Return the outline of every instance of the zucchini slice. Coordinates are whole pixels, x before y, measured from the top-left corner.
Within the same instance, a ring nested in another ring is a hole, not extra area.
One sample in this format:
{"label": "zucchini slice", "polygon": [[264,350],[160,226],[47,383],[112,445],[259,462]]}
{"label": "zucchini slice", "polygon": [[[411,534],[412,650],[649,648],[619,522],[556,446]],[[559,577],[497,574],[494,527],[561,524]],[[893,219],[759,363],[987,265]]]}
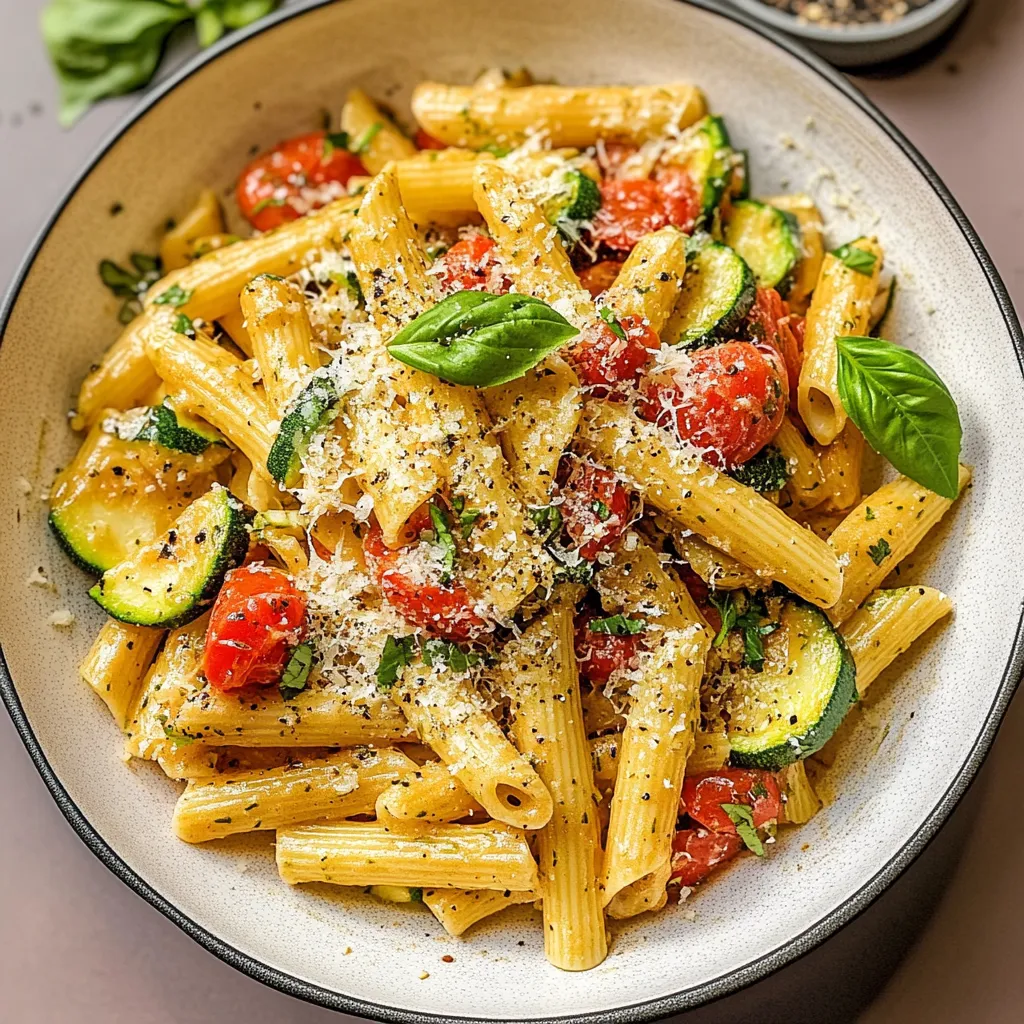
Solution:
{"label": "zucchini slice", "polygon": [[765,659],[763,671],[742,670],[734,678],[728,733],[731,750],[730,763],[736,766],[776,771],[817,751],[829,740],[857,697],[855,664],[844,640],[824,612],[797,598],[787,598],[781,608],[779,628],[764,638]]}
{"label": "zucchini slice", "polygon": [[799,228],[795,217],[770,205],[753,200],[745,199],[734,202],[724,233],[724,241],[739,253],[752,269],[758,285],[767,288],[777,288],[783,296],[790,285],[792,272],[801,254]]}
{"label": "zucchini slice", "polygon": [[750,178],[749,155],[747,150],[734,151],[728,189],[730,197],[734,200],[745,200],[750,198]]}
{"label": "zucchini slice", "polygon": [[334,381],[324,376],[315,376],[309,381],[296,398],[291,409],[284,417],[267,459],[267,468],[272,478],[288,488],[297,487],[301,476],[302,461],[310,441],[315,433],[326,426],[334,416],[340,397]]}
{"label": "zucchini slice", "polygon": [[225,488],[215,485],[209,492],[194,501],[165,533],[138,549],[127,559],[106,572],[88,593],[112,618],[137,625],[176,628],[198,617],[217,595],[225,573],[241,563],[248,549],[247,515],[243,507]]}
{"label": "zucchini slice", "polygon": [[130,440],[148,441],[171,450],[199,456],[212,446],[228,447],[225,439],[211,426],[174,408],[169,399],[165,399],[161,405],[133,411],[138,417],[133,421],[127,413],[122,419],[123,430],[119,431],[121,436],[135,428]]}
{"label": "zucchini slice", "polygon": [[687,268],[674,312],[664,333],[665,339],[688,348],[696,348],[730,336],[740,327],[754,303],[756,292],[754,275],[747,263],[732,249],[720,243],[712,242],[700,249]]}
{"label": "zucchini slice", "polygon": [[692,127],[680,141],[684,148],[682,159],[674,161],[685,168],[700,190],[701,208],[696,220],[697,227],[710,224],[732,178],[734,158],[728,133],[721,117],[711,115],[704,118]]}
{"label": "zucchini slice", "polygon": [[122,427],[127,417],[111,410],[94,426],[69,465],[58,474],[51,489],[49,523],[65,552],[83,569],[97,576],[129,557],[141,545],[147,543],[169,527],[195,497],[206,492],[216,480],[216,467],[228,456],[228,448],[213,447],[201,455],[173,452],[148,442],[125,439]]}

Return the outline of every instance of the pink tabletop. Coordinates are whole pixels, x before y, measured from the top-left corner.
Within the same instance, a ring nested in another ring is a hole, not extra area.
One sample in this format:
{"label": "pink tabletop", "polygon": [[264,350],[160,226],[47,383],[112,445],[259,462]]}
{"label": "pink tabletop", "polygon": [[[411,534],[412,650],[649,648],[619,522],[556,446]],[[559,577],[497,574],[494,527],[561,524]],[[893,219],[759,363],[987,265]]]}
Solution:
{"label": "pink tabletop", "polygon": [[[687,1016],[687,1023],[862,1020],[871,1024],[916,1021],[1016,1022],[1024,1019],[1024,886],[1019,865],[1024,844],[1024,706],[1019,699],[1011,708],[992,754],[973,789],[942,834],[889,894],[820,950],[751,990]],[[232,970],[194,943],[107,871],[76,837],[53,803],[4,713],[0,717],[0,1021],[21,1024],[196,1024],[231,1020],[259,1024],[337,1022],[345,1018],[272,991]],[[1019,185],[1024,156],[1024,0],[976,0],[968,21],[948,49],[929,65],[901,78],[858,82],[930,160],[975,224],[1020,310],[1024,306],[1024,192]],[[70,134],[55,126],[55,94],[36,28],[43,0],[3,0],[0,71],[0,283],[7,282],[43,218],[101,136],[132,104],[119,100],[89,114]],[[934,915],[909,953],[906,944],[934,907]],[[984,352],[984,339],[965,338],[965,354]]]}

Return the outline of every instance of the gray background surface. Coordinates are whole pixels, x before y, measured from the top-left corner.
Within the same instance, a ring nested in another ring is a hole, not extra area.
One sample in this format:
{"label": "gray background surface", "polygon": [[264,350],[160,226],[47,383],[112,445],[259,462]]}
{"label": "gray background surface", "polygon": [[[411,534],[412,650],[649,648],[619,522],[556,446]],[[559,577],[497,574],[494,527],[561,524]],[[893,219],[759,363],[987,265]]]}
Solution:
{"label": "gray background surface", "polygon": [[[992,754],[973,789],[942,834],[896,887],[851,926],[816,952],[764,983],[686,1017],[687,1023],[786,1021],[791,1024],[859,1018],[871,1024],[922,1021],[1010,1022],[1024,1019],[1024,890],[1019,865],[1024,842],[1024,702],[1013,705]],[[104,1021],[108,1024],[195,1024],[217,1021],[310,1024],[347,1019],[269,990],[229,968],[199,947],[105,870],[78,840],[48,795],[5,714],[0,717],[0,1023]],[[970,217],[994,259],[1019,310],[1024,306],[1024,193],[1019,184],[1024,156],[1024,0],[978,0],[953,42],[929,64],[899,78],[857,81],[932,162]],[[0,0],[0,289],[5,288],[34,235],[77,170],[135,100],[117,100],[91,112],[69,133],[56,125],[56,94],[36,26],[44,0]],[[965,358],[984,358],[986,338],[964,338]]]}

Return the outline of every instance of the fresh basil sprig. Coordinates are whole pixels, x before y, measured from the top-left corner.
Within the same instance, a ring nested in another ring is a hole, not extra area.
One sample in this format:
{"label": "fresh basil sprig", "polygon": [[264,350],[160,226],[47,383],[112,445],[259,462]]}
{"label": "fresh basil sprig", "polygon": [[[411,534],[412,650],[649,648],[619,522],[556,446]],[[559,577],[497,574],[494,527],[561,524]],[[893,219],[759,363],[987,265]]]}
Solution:
{"label": "fresh basil sprig", "polygon": [[866,337],[837,337],[839,395],[846,411],[873,449],[891,462],[897,470],[933,492],[952,500],[958,496],[958,467],[962,438],[962,428],[956,404],[947,387],[930,366],[914,352],[885,340]]}
{"label": "fresh basil sprig", "polygon": [[830,253],[841,261],[847,268],[858,273],[869,276],[873,273],[878,258],[875,254],[851,244],[844,244]]}
{"label": "fresh basil sprig", "polygon": [[178,25],[194,19],[199,45],[210,46],[225,30],[242,27],[271,12],[280,0],[109,0],[53,0],[43,13],[42,26],[44,41],[60,84],[61,105],[59,119],[66,127],[72,123],[95,101],[143,87],[153,77],[169,35]]}
{"label": "fresh basil sprig", "polygon": [[388,346],[389,353],[400,361],[454,384],[478,387],[492,387],[518,378],[579,332],[549,305],[529,296],[512,293],[500,296],[478,291],[460,291],[443,300],[399,332]]}
{"label": "fresh basil sprig", "polygon": [[752,807],[742,804],[722,803],[720,808],[726,813],[746,847],[758,857],[765,857],[766,853],[761,839],[754,824]]}
{"label": "fresh basil sprig", "polygon": [[591,620],[588,625],[590,631],[596,633],[617,636],[630,636],[637,635],[647,630],[647,624],[645,620],[629,618],[622,613],[619,613],[608,617]]}
{"label": "fresh basil sprig", "polygon": [[279,687],[281,695],[285,700],[292,699],[306,687],[313,663],[313,651],[309,644],[303,643],[293,649],[283,671]]}
{"label": "fresh basil sprig", "polygon": [[397,637],[389,635],[386,639],[376,674],[377,689],[383,692],[389,691],[401,675],[404,668],[412,662],[416,648],[416,641],[414,636]]}

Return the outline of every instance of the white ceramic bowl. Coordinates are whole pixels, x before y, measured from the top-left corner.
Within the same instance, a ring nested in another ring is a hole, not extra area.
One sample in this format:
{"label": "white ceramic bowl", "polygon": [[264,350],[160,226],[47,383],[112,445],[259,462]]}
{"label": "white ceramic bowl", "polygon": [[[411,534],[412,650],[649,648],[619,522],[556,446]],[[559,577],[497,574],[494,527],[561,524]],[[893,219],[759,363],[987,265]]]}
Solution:
{"label": "white ceramic bowl", "polygon": [[774,28],[798,38],[818,54],[836,66],[849,68],[877,64],[903,57],[925,46],[936,39],[951,26],[966,8],[970,0],[933,0],[896,21],[861,24],[838,28],[833,28],[802,21],[793,15],[756,0],[726,0],[738,9]]}
{"label": "white ceramic bowl", "polygon": [[[841,926],[885,889],[933,836],[981,764],[1020,675],[1024,562],[1019,454],[1024,448],[1021,333],[998,275],[959,208],[914,149],[849,85],[799,48],[737,19],[675,0],[521,0],[509,5],[405,0],[350,0],[282,11],[263,26],[226,40],[159,89],[106,144],[54,214],[13,285],[0,325],[0,521],[5,525],[0,632],[6,669],[0,676],[4,700],[49,789],[80,836],[111,869],[202,944],[241,970],[293,994],[336,1008],[385,1020],[466,1019],[633,1021],[660,1017],[734,990],[795,958]],[[160,224],[186,209],[201,184],[228,187],[250,150],[317,124],[321,108],[337,110],[347,87],[356,82],[401,108],[414,82],[425,77],[466,81],[483,65],[497,63],[572,82],[693,80],[703,85],[740,145],[750,147],[756,192],[809,188],[819,197],[835,244],[870,228],[881,236],[902,283],[891,332],[927,356],[958,397],[976,484],[940,529],[941,557],[913,556],[903,578],[940,585],[957,601],[956,621],[924,643],[898,680],[875,684],[872,713],[855,722],[836,767],[838,799],[799,833],[787,833],[766,862],[746,858],[694,899],[695,922],[678,909],[616,927],[613,953],[602,967],[585,974],[564,974],[546,964],[532,910],[508,913],[458,940],[447,938],[423,909],[382,905],[369,898],[285,887],[275,876],[269,834],[201,848],[178,843],[169,828],[176,787],[145,764],[124,768],[108,713],[77,678],[77,666],[102,618],[85,596],[87,582],[48,537],[41,493],[76,446],[64,420],[81,376],[115,335],[114,306],[95,274],[98,260],[153,248]],[[68,606],[78,619],[70,631],[51,627],[48,616]],[[42,566],[58,592],[25,583]]]}

